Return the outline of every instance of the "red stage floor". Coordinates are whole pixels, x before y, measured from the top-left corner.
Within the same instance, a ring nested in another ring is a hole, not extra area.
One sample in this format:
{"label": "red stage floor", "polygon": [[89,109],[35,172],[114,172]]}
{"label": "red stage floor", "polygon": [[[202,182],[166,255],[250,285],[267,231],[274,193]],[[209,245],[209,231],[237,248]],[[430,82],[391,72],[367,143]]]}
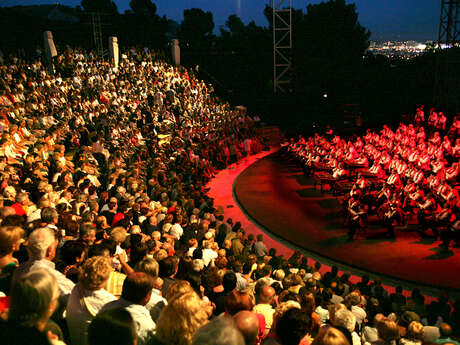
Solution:
{"label": "red stage floor", "polygon": [[[457,275],[460,270],[460,249],[455,248],[445,255],[437,249],[439,242],[431,239],[423,239],[415,232],[396,232],[397,239],[389,240],[384,235],[385,230],[377,226],[371,226],[366,233],[359,234],[354,242],[346,242],[346,231],[338,202],[335,197],[327,193],[322,194],[319,190],[314,188],[312,179],[305,177],[299,168],[278,159],[276,153],[260,159],[243,171],[243,168],[252,163],[254,157],[249,158],[233,171],[229,169],[225,170],[211,183],[211,196],[216,197],[216,204],[222,205],[229,202],[229,183],[238,176],[234,185],[234,192],[244,211],[267,231],[271,232],[293,244],[328,259],[354,267],[366,272],[373,272],[390,279],[394,278],[412,283],[454,291],[460,290],[460,280]],[[225,210],[225,214],[239,220],[242,212],[230,205]],[[248,226],[251,232],[258,232],[250,222],[245,220],[242,227]],[[281,253],[289,254],[291,251],[282,246]],[[268,239],[268,246],[274,246],[275,241]]]}

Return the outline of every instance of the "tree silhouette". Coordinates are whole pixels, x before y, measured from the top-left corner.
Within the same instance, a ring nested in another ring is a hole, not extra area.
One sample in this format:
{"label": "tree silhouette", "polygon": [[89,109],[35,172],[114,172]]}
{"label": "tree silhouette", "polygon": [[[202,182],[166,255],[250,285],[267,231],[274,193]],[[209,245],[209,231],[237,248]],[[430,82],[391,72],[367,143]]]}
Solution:
{"label": "tree silhouette", "polygon": [[346,5],[345,0],[331,0],[317,4],[308,5],[307,10],[300,20],[294,18],[293,47],[293,61],[296,90],[307,94],[312,98],[321,98],[323,93],[329,93],[328,102],[348,103],[349,102],[360,102],[358,71],[361,67],[364,54],[369,45],[370,32],[359,23],[355,5],[351,3]]}
{"label": "tree silhouette", "polygon": [[130,3],[131,10],[127,10],[121,19],[121,25],[122,29],[119,34],[122,40],[135,45],[139,44],[150,47],[162,48],[166,42],[166,38],[165,36],[168,25],[166,17],[161,18],[156,14],[157,8],[155,4],[150,0],[131,0]]}
{"label": "tree silhouette", "polygon": [[99,12],[109,14],[118,14],[118,10],[116,5],[114,1],[108,0],[82,0],[81,5],[85,11],[90,12]]}
{"label": "tree silhouette", "polygon": [[205,46],[209,45],[213,30],[214,26],[213,16],[211,12],[204,12],[203,10],[196,8],[184,10],[184,19],[181,25],[180,32],[179,36],[184,45],[189,45],[191,49],[199,49]]}
{"label": "tree silhouette", "polygon": [[316,4],[311,4],[307,6],[307,12],[299,31],[297,31],[296,43],[303,49],[303,53],[307,56],[312,56],[326,59],[339,60],[347,63],[361,59],[369,45],[370,32],[358,23],[358,15],[356,11],[356,7],[354,3],[346,4],[344,0],[332,0]]}
{"label": "tree silhouette", "polygon": [[131,0],[129,4],[131,8],[135,15],[139,16],[152,17],[156,15],[157,8],[155,4],[150,0]]}

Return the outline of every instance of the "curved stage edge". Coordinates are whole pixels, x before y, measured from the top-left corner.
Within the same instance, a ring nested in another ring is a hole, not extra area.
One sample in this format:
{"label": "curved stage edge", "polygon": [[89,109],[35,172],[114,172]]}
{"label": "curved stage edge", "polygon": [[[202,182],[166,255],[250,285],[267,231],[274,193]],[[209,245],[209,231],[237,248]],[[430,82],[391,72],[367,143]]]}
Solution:
{"label": "curved stage edge", "polygon": [[456,275],[460,270],[460,249],[454,247],[446,254],[439,251],[437,247],[440,242],[429,239],[421,239],[417,233],[396,231],[396,239],[386,239],[385,229],[373,224],[363,233],[358,233],[354,242],[347,242],[347,230],[343,225],[343,218],[337,198],[314,187],[312,179],[304,176],[302,171],[295,165],[279,159],[277,153],[273,152],[249,165],[236,176],[233,185],[233,197],[245,215],[263,231],[285,246],[295,249],[299,249],[307,255],[327,264],[335,264],[342,270],[348,270],[357,275],[368,274],[373,278],[377,276],[382,278],[386,284],[401,285],[406,288],[421,287],[426,294],[452,293],[456,295],[460,293],[460,280]]}

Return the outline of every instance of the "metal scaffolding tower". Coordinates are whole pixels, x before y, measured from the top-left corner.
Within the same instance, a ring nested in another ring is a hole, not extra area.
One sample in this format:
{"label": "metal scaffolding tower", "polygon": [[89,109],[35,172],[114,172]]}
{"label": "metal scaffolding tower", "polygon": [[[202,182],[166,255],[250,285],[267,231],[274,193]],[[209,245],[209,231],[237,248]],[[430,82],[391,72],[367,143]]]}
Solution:
{"label": "metal scaffolding tower", "polygon": [[102,34],[101,17],[99,12],[92,12],[91,15],[92,20],[92,24],[93,38],[96,50],[98,56],[104,58],[104,50],[103,45]]}
{"label": "metal scaffolding tower", "polygon": [[441,0],[441,13],[440,20],[439,33],[438,44],[444,44],[448,45],[452,44],[459,43],[460,33],[459,17],[458,16],[459,12],[460,0]]}
{"label": "metal scaffolding tower", "polygon": [[459,111],[460,92],[460,61],[459,57],[460,45],[460,29],[459,16],[460,0],[441,0],[441,10],[437,51],[436,71],[434,103],[442,110],[449,112],[455,112]]}
{"label": "metal scaffolding tower", "polygon": [[292,53],[292,0],[272,0],[273,18],[272,27],[273,25],[273,65],[274,75],[273,79],[274,85],[274,93],[289,91],[291,82]]}

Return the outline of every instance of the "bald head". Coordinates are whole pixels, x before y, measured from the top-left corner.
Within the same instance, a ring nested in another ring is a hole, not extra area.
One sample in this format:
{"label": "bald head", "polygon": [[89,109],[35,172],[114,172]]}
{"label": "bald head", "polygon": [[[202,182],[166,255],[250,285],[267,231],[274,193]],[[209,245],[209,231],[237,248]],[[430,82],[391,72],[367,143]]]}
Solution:
{"label": "bald head", "polygon": [[233,316],[236,326],[240,331],[243,335],[246,345],[251,345],[255,344],[258,336],[259,330],[259,322],[258,318],[254,312],[248,311],[240,311]]}
{"label": "bald head", "polygon": [[270,304],[272,303],[275,296],[276,292],[274,288],[268,285],[264,285],[266,286],[263,286],[259,293],[258,300],[260,304]]}
{"label": "bald head", "polygon": [[374,317],[374,324],[375,324],[382,321],[385,317],[383,314],[379,313],[377,313]]}

